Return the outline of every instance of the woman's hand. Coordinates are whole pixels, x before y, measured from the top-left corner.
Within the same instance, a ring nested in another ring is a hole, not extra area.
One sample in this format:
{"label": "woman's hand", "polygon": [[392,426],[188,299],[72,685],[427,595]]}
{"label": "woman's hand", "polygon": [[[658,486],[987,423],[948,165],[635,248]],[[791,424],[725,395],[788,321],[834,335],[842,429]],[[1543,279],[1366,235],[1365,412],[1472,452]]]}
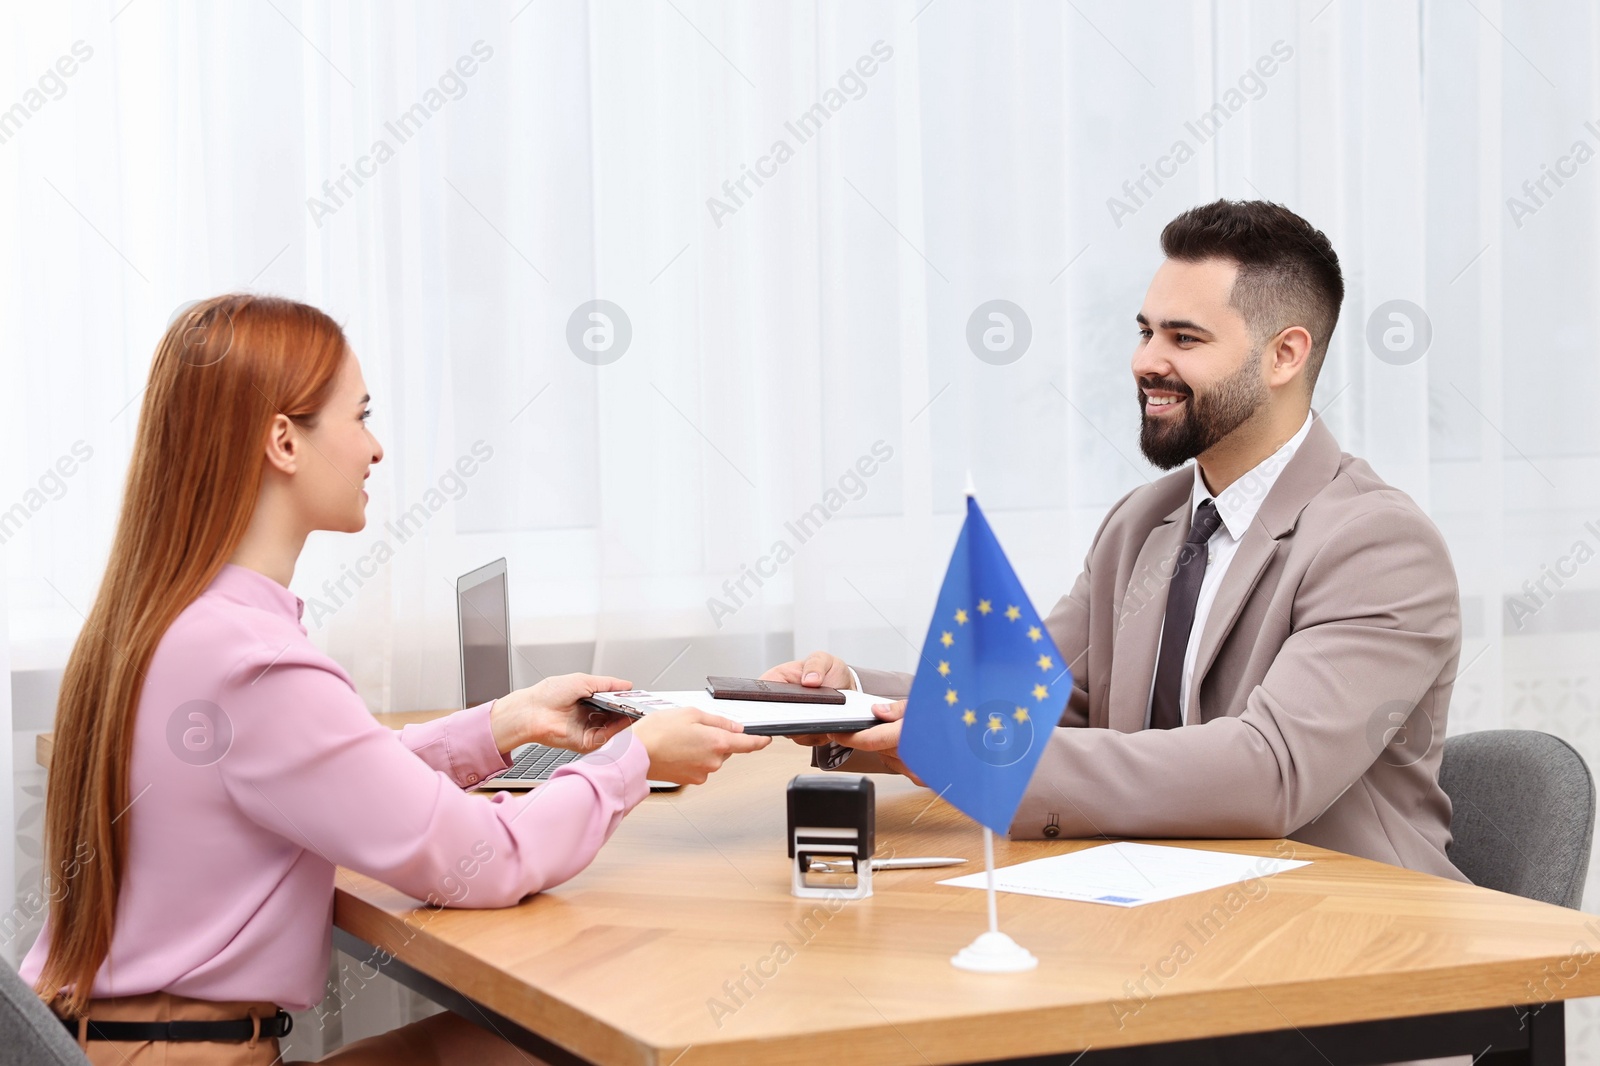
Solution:
{"label": "woman's hand", "polygon": [[650,713],[633,725],[632,737],[644,745],[650,761],[648,778],[682,784],[699,784],[722,765],[730,755],[760,750],[770,743],[770,737],[745,735],[740,724],[695,708],[679,708]]}
{"label": "woman's hand", "polygon": [[616,678],[583,674],[569,674],[552,677],[496,700],[491,713],[491,726],[497,748],[504,754],[525,743],[538,743],[580,752],[594,751],[631,722],[626,716],[604,712],[577,702],[597,692],[630,690],[630,682]]}

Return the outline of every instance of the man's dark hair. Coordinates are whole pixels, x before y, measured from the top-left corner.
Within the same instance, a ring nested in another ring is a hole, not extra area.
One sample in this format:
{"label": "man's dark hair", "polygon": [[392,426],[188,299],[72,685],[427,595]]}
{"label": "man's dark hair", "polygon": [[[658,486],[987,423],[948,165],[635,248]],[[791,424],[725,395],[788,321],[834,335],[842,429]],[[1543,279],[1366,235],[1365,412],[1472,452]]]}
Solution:
{"label": "man's dark hair", "polygon": [[1308,393],[1313,389],[1337,321],[1345,289],[1338,259],[1326,235],[1283,206],[1265,201],[1218,201],[1192,208],[1172,220],[1161,233],[1161,247],[1168,258],[1193,263],[1217,257],[1237,263],[1239,270],[1229,301],[1245,319],[1258,345],[1285,329],[1299,324],[1311,334],[1312,343],[1305,369]]}

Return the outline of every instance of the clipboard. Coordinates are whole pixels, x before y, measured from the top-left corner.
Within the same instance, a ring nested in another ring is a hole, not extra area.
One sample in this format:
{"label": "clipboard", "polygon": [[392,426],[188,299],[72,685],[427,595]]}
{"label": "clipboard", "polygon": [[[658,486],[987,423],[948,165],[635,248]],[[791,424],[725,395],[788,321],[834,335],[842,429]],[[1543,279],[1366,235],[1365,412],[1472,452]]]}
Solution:
{"label": "clipboard", "polygon": [[846,691],[844,704],[813,704],[737,699],[717,699],[703,689],[697,690],[605,692],[583,699],[581,703],[603,711],[622,714],[637,720],[651,713],[676,707],[695,707],[741,723],[748,735],[787,736],[855,732],[882,723],[872,712],[872,706],[892,701],[886,698],[854,691]]}

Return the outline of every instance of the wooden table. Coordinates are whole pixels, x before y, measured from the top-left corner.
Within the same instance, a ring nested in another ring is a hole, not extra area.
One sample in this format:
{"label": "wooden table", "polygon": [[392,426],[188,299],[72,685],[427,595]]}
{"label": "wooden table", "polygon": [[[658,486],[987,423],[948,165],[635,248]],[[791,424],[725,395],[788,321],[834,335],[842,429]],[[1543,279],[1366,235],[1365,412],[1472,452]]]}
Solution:
{"label": "wooden table", "polygon": [[[790,896],[783,786],[808,760],[799,746],[778,741],[765,751],[732,761],[706,785],[650,797],[631,813],[591,866],[568,883],[507,910],[432,910],[368,877],[340,870],[335,907],[335,943],[344,951],[553,1062],[701,1066],[743,1063],[967,1063],[1001,1061],[1076,1063],[1374,1063],[1463,1052],[1486,1064],[1565,1062],[1562,1000],[1600,993],[1600,921],[1584,914],[1300,844],[1291,854],[1312,864],[1263,880],[1251,899],[1218,890],[1130,909],[1006,894],[1000,897],[1001,926],[1041,959],[1037,970],[1019,975],[976,975],[951,968],[948,958],[986,926],[984,893],[936,885],[951,869],[878,872],[870,899],[813,901]],[[981,834],[972,822],[902,778],[876,778],[878,853],[963,856],[981,861]],[[1076,850],[1096,841],[996,841],[999,865]],[[1288,857],[1277,841],[1179,841],[1184,846]]]}

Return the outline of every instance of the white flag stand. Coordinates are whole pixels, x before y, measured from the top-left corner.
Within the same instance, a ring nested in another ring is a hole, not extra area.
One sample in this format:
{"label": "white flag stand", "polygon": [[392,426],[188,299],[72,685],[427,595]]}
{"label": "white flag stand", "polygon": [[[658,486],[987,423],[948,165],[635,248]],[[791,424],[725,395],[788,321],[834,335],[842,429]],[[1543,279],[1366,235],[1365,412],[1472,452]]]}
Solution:
{"label": "white flag stand", "polygon": [[989,928],[950,960],[953,966],[970,971],[988,973],[1005,973],[1031,970],[1038,965],[1038,958],[998,929],[996,897],[994,878],[993,833],[986,825],[984,833]]}

